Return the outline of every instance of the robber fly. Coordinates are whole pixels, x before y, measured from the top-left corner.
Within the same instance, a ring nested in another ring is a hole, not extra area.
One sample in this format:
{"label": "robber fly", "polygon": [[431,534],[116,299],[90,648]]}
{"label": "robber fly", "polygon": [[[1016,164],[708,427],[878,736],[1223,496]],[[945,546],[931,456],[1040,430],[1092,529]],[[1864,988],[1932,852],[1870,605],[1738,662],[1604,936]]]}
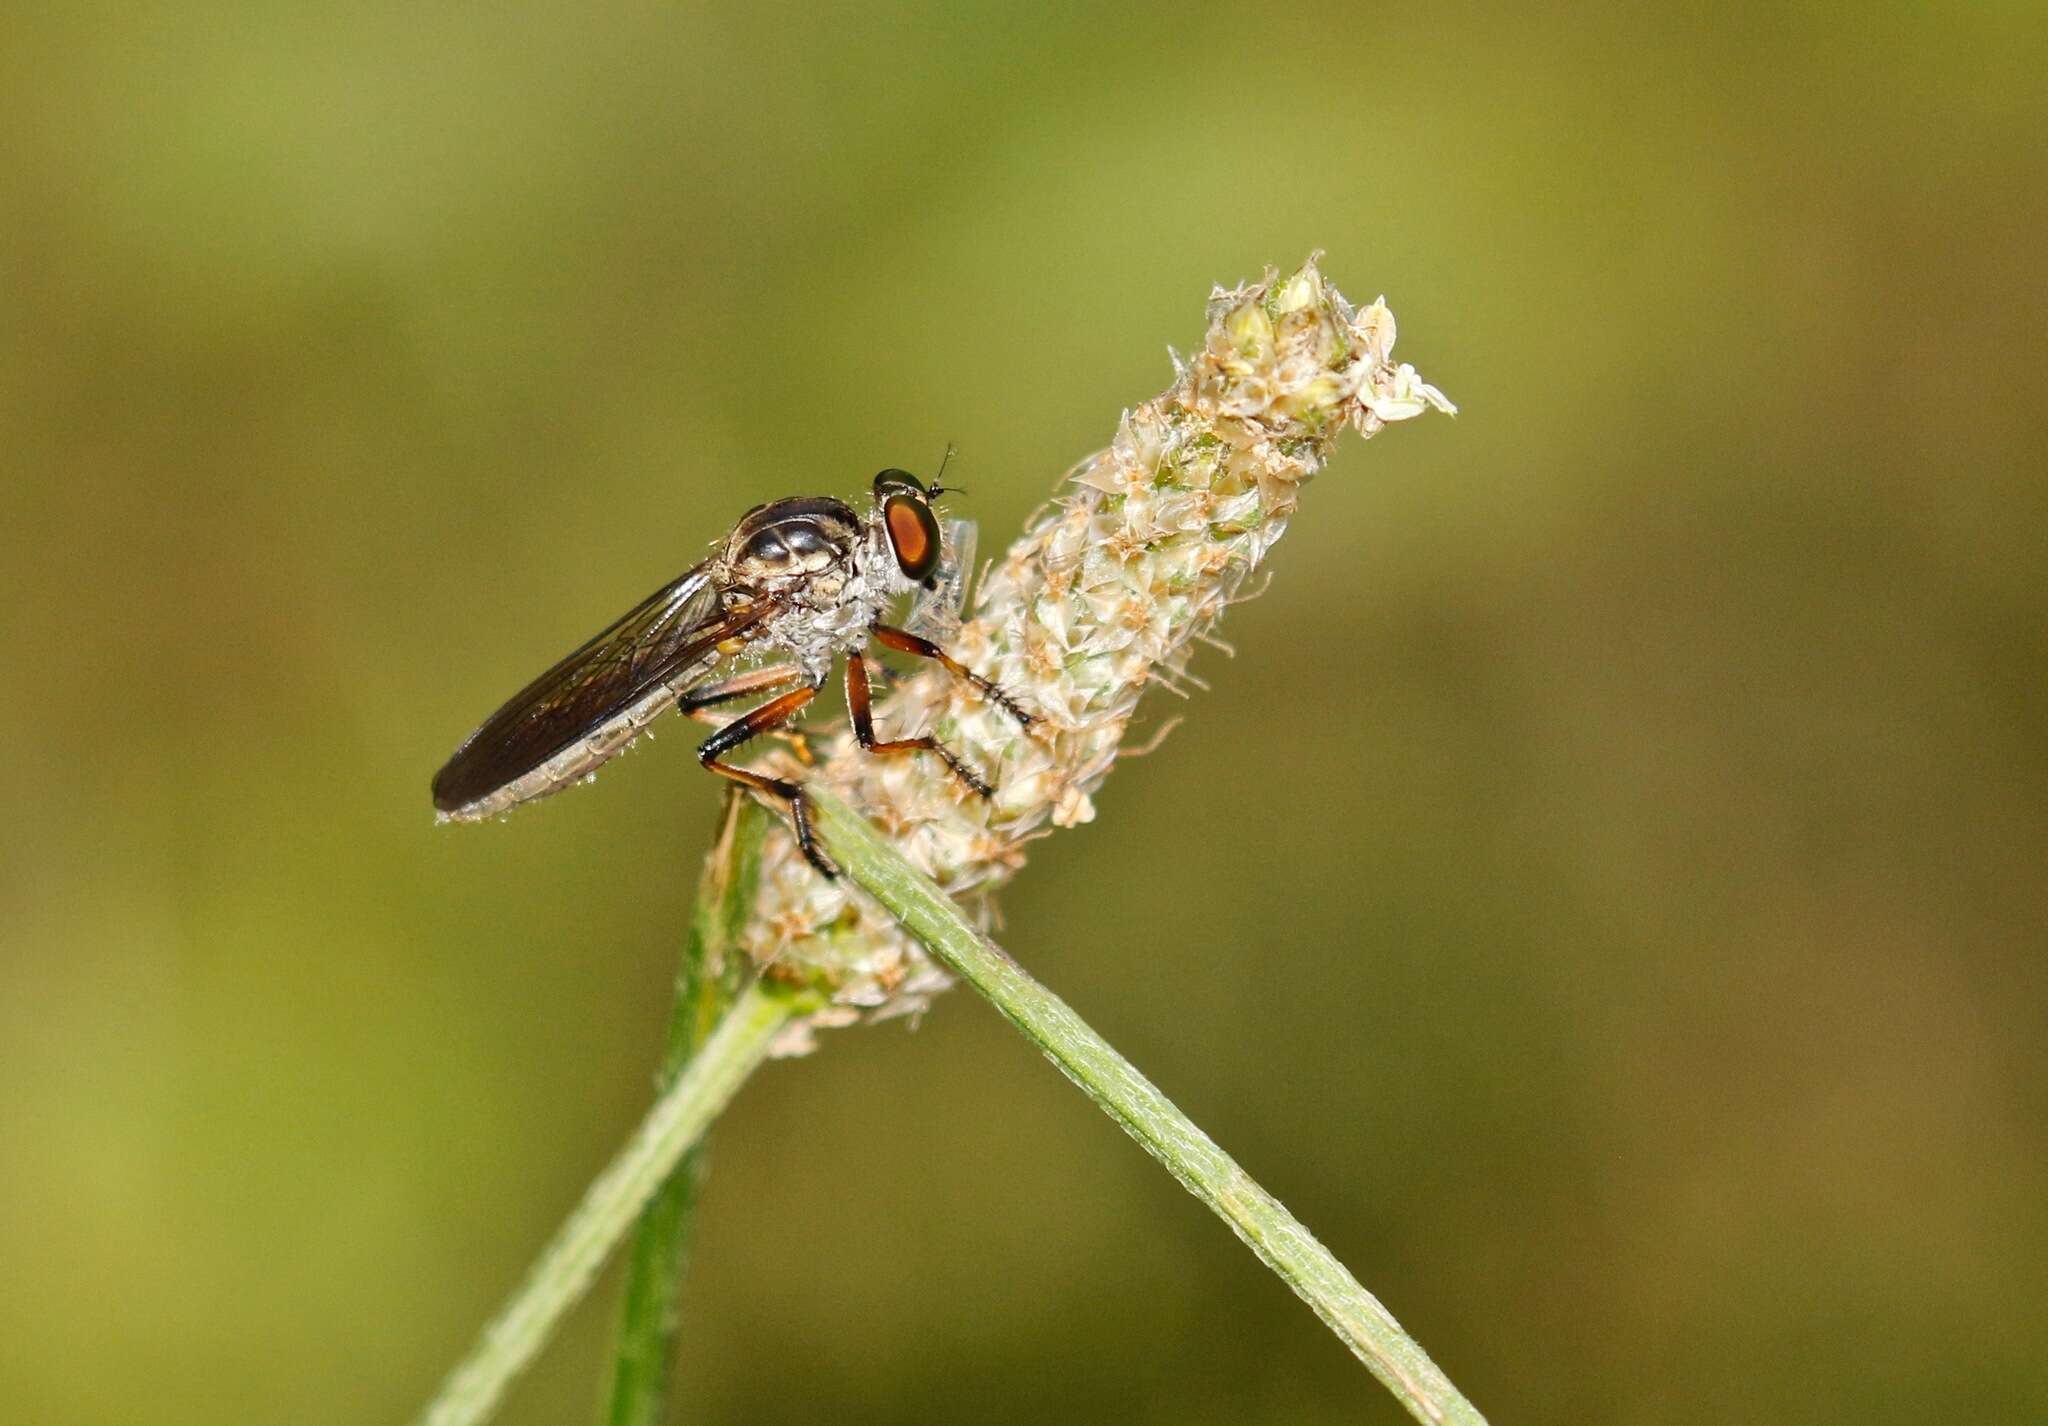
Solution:
{"label": "robber fly", "polygon": [[[744,515],[712,556],[659,590],[519,692],[466,739],[432,781],[433,800],[444,820],[481,820],[586,779],[670,707],[698,717],[714,706],[770,692],[775,695],[717,731],[699,747],[699,762],[715,773],[786,802],[804,855],[828,877],[837,872],[818,844],[802,785],[728,763],[725,756],[754,737],[785,728],[810,703],[844,654],[846,693],[856,739],[870,753],[930,751],[978,795],[992,795],[983,776],[930,736],[880,741],[873,726],[866,649],[870,642],[938,662],[1028,728],[1032,720],[1004,691],[952,658],[936,642],[881,620],[899,596],[919,591],[921,601],[960,593],[959,559],[948,561],[934,503],[946,490],[936,482],[928,489],[907,471],[888,468],[873,479],[873,506],[865,515],[829,496],[789,498],[758,506]],[[789,660],[712,680],[730,660],[762,651],[781,651]]]}

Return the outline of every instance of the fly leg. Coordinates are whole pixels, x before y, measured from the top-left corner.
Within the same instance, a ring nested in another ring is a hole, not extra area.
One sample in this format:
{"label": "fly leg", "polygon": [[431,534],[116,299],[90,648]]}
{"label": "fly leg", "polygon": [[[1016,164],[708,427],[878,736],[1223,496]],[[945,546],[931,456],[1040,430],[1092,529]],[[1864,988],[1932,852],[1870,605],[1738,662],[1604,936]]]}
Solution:
{"label": "fly leg", "polygon": [[878,623],[871,628],[874,638],[888,648],[936,661],[954,675],[976,688],[980,693],[1005,711],[1023,728],[1028,728],[1036,720],[999,687],[954,659],[935,643],[901,629]]}
{"label": "fly leg", "polygon": [[799,849],[817,870],[829,878],[837,877],[838,870],[819,845],[812,826],[808,800],[800,784],[742,768],[720,760],[723,755],[749,740],[787,724],[815,698],[823,679],[782,693],[717,731],[700,746],[697,757],[705,768],[738,783],[783,800],[789,805]]}
{"label": "fly leg", "polygon": [[[716,726],[724,725],[709,709],[753,694],[770,692],[802,681],[804,674],[796,664],[775,664],[744,672],[715,683],[685,689],[679,693],[677,706],[687,717]],[[809,767],[816,762],[804,733],[792,728],[773,729],[774,735],[785,740],[799,760]]]}
{"label": "fly leg", "polygon": [[949,749],[929,735],[906,739],[876,740],[872,718],[870,688],[865,656],[858,651],[848,654],[846,662],[846,694],[856,739],[862,748],[871,753],[924,750],[935,753],[962,782],[984,799],[994,794],[987,782]]}
{"label": "fly leg", "polygon": [[793,663],[771,665],[747,671],[714,683],[685,688],[678,693],[677,708],[694,718],[700,711],[756,693],[763,693],[801,682],[804,676],[800,668]]}

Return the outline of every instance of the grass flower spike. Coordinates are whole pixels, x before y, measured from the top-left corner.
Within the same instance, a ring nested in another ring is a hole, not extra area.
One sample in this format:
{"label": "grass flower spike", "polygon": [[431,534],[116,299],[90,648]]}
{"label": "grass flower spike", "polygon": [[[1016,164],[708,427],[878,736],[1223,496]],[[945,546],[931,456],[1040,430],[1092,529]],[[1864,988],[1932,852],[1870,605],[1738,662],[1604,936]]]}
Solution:
{"label": "grass flower spike", "polygon": [[[991,890],[1019,869],[1031,838],[1093,818],[1093,794],[1116,760],[1143,692],[1154,683],[1179,692],[1192,648],[1218,621],[1287,527],[1301,492],[1347,427],[1370,437],[1386,424],[1453,405],[1392,354],[1396,324],[1382,300],[1355,311],[1321,275],[1314,258],[1292,275],[1212,294],[1206,338],[1167,391],[1125,414],[1109,446],[1071,470],[1058,494],[983,580],[950,651],[1016,697],[1038,719],[1027,732],[939,668],[907,676],[878,708],[878,722],[898,737],[927,729],[988,773],[994,799],[972,797],[932,758],[866,756],[843,729],[818,740],[827,756],[808,776],[870,817],[911,861],[950,893]],[[885,914],[810,868],[787,835],[778,832],[765,850],[758,897],[744,947],[777,977],[824,993],[830,1004],[784,1037],[783,1053],[807,1049],[811,1026],[921,1009],[950,979]]]}

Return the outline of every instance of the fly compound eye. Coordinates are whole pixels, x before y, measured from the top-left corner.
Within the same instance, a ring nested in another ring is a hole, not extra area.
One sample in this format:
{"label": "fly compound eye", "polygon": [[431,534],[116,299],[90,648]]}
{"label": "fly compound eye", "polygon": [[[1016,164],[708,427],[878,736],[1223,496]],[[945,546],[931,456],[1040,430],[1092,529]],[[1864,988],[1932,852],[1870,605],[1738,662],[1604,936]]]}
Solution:
{"label": "fly compound eye", "polygon": [[921,499],[927,498],[928,493],[920,481],[909,472],[898,468],[889,468],[879,472],[873,482],[874,495],[878,501],[897,495],[913,495]]}
{"label": "fly compound eye", "polygon": [[914,581],[923,582],[931,578],[938,567],[941,549],[940,533],[935,516],[922,499],[899,495],[888,498],[883,505],[885,527],[894,555],[904,575]]}

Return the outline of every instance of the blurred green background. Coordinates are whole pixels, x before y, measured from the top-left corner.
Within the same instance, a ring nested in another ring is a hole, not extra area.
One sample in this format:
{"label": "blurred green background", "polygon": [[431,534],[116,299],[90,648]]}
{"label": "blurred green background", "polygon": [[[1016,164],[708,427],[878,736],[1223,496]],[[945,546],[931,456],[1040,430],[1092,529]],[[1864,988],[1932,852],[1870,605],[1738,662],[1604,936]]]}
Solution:
{"label": "blurred green background", "polygon": [[[17,7],[0,57],[0,1418],[26,1423],[397,1422],[420,1403],[648,1101],[688,893],[719,795],[678,741],[505,826],[435,828],[427,778],[482,714],[769,496],[858,490],[884,464],[929,470],[946,442],[993,548],[1198,336],[1206,292],[1317,248],[1354,301],[1388,293],[1409,359],[1464,408],[1343,447],[1278,554],[1271,595],[1234,612],[1184,728],[1105,787],[1096,824],[1042,844],[1007,900],[1004,938],[1299,1212],[1500,1423],[2038,1419],[2048,1412],[2048,972],[2048,420],[2042,399],[2048,35],[2037,5],[1679,6],[1636,18],[1520,7],[417,7]],[[692,1422],[1395,1422],[1397,1409],[1272,1278],[969,993],[924,1024],[850,1030],[750,1085],[719,1132],[680,1365]],[[613,1308],[611,1278],[509,1403],[512,1424],[589,1420]]]}

